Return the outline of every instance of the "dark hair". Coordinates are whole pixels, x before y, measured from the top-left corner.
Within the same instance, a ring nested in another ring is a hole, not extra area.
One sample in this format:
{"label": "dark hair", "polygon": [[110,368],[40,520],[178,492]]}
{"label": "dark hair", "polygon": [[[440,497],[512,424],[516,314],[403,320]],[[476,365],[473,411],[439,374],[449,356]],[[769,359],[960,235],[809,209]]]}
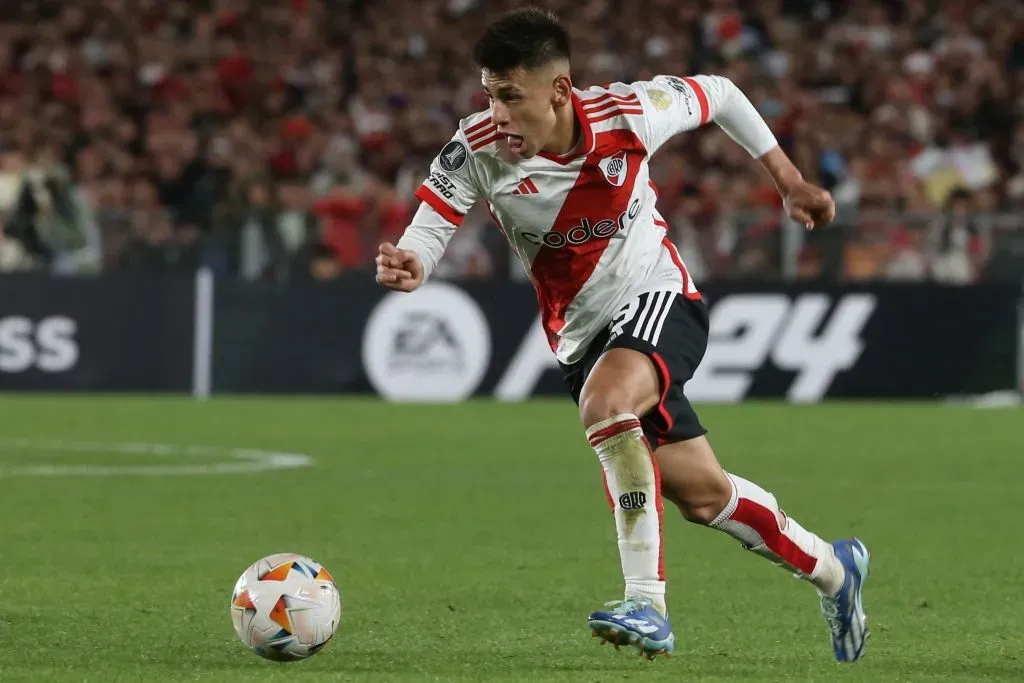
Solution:
{"label": "dark hair", "polygon": [[481,68],[496,73],[504,73],[519,67],[530,69],[540,67],[556,60],[570,58],[570,41],[568,32],[552,12],[533,7],[510,11],[492,23],[478,41],[474,49],[474,59]]}

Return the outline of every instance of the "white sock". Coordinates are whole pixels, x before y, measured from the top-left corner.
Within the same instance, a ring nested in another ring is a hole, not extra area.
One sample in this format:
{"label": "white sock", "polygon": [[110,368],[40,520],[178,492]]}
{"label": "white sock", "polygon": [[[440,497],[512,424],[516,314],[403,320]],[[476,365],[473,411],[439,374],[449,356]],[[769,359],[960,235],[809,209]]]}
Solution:
{"label": "white sock", "polygon": [[755,484],[735,475],[727,474],[732,483],[732,495],[729,503],[710,525],[721,530],[740,541],[746,548],[761,555],[814,585],[822,595],[835,595],[841,587],[845,576],[844,568],[835,556],[832,545],[805,529],[792,518],[783,514],[786,523],[780,528],[777,515],[780,509],[774,496]]}
{"label": "white sock", "polygon": [[621,414],[596,424],[587,430],[587,437],[598,456],[604,472],[606,493],[614,513],[626,597],[645,597],[650,599],[661,613],[665,614],[665,587],[662,542],[663,507],[660,488],[660,473],[653,453],[645,437],[639,420],[634,414]]}

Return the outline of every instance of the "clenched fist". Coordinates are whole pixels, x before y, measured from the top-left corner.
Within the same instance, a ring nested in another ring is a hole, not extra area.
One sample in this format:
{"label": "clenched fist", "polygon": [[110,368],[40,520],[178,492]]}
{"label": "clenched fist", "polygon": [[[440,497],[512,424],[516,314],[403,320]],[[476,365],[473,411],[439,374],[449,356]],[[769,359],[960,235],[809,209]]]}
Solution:
{"label": "clenched fist", "polygon": [[422,284],[424,273],[423,265],[416,253],[412,251],[399,249],[392,244],[387,242],[379,245],[379,252],[375,260],[376,264],[376,281],[383,286],[396,291],[411,292]]}
{"label": "clenched fist", "polygon": [[789,216],[809,229],[828,226],[835,217],[835,203],[829,192],[824,189],[803,181],[801,181],[792,187],[784,198],[784,206]]}

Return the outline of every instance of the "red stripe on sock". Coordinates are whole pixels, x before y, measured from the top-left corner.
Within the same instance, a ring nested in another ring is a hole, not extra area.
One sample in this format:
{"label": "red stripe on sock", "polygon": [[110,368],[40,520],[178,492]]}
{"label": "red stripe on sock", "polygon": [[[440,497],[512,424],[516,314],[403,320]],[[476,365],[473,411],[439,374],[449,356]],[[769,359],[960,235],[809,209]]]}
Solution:
{"label": "red stripe on sock", "polygon": [[654,480],[655,504],[658,520],[659,547],[658,564],[657,568],[659,581],[665,581],[664,553],[663,528],[664,507],[661,492],[661,477],[660,468],[654,450],[645,436],[643,440],[650,454],[654,475]]}
{"label": "red stripe on sock", "polygon": [[731,519],[751,528],[761,537],[767,548],[789,565],[805,574],[811,574],[816,566],[817,559],[806,553],[782,533],[775,514],[772,510],[746,498],[740,498]]}
{"label": "red stripe on sock", "polygon": [[595,447],[608,439],[631,430],[641,428],[641,424],[638,419],[634,418],[615,423],[603,428],[588,436],[591,447]]}
{"label": "red stripe on sock", "polygon": [[607,480],[607,476],[602,466],[602,480],[604,491],[608,504],[614,515],[615,507],[615,502],[611,494],[608,484]]}

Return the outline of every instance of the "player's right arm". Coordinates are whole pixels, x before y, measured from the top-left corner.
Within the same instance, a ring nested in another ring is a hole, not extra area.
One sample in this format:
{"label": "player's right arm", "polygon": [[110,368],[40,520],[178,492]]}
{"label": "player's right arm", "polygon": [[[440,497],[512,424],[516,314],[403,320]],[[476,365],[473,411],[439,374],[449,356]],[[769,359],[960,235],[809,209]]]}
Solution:
{"label": "player's right arm", "polygon": [[468,143],[461,128],[431,163],[429,176],[415,193],[420,202],[416,213],[396,246],[389,243],[381,244],[376,259],[377,271],[376,280],[384,287],[398,291],[411,292],[424,283],[443,255],[448,243],[467,213],[480,198],[479,183]]}

